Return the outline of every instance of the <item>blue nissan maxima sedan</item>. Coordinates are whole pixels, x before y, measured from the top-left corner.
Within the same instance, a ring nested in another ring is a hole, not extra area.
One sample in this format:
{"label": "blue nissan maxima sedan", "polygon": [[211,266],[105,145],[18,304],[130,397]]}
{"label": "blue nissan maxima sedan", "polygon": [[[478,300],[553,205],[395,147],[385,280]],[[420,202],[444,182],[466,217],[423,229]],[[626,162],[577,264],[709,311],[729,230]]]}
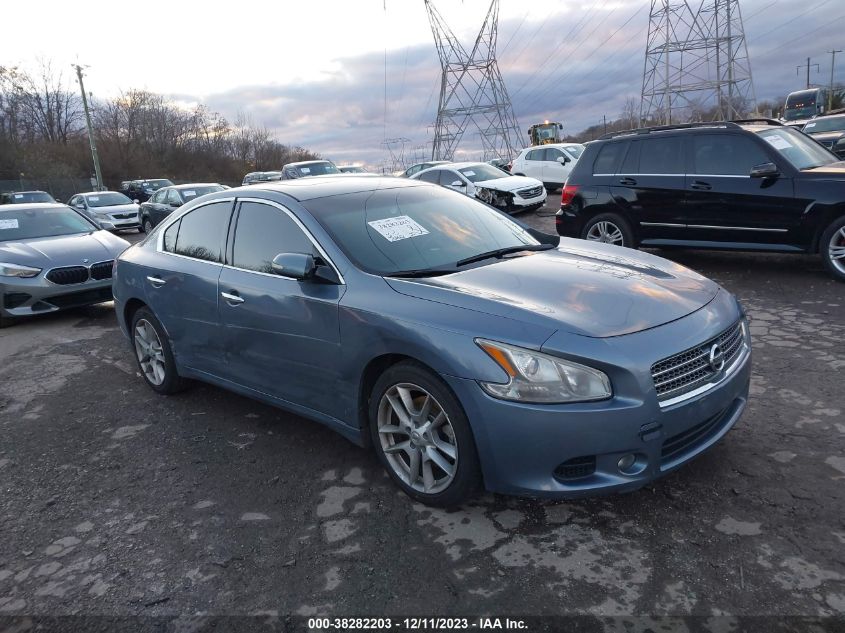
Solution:
{"label": "blue nissan maxima sedan", "polygon": [[431,505],[455,506],[482,487],[499,493],[560,498],[636,489],[699,455],[723,437],[742,414],[749,394],[750,339],[743,310],[733,295],[698,273],[658,257],[620,247],[544,235],[476,200],[435,185],[402,179],[346,176],[303,179],[243,187],[203,196],[171,215],[143,241],[125,250],[116,263],[114,294],[118,320],[131,345],[144,380],[158,394],[176,393],[189,378],[204,381],[278,406],[327,425],[355,443],[373,448],[394,482],[412,498]]}

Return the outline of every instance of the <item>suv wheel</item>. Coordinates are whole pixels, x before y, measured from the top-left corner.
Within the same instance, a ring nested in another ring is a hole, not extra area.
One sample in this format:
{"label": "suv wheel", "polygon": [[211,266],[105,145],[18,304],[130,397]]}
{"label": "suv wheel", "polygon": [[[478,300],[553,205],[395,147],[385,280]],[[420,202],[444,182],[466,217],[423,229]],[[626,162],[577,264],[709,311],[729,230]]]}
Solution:
{"label": "suv wheel", "polygon": [[820,252],[825,263],[829,270],[835,278],[841,281],[845,281],[845,215],[834,221],[827,228],[822,235],[820,245]]}
{"label": "suv wheel", "polygon": [[634,248],[633,232],[625,219],[618,215],[610,213],[605,213],[596,216],[587,222],[582,232],[582,239],[589,241],[596,241],[625,247]]}
{"label": "suv wheel", "polygon": [[430,371],[412,362],[401,362],[388,369],[378,380],[372,392],[369,408],[371,436],[379,458],[393,481],[410,497],[427,505],[446,507],[457,505],[473,495],[481,483],[480,469],[474,439],[466,416],[457,399],[442,381]]}

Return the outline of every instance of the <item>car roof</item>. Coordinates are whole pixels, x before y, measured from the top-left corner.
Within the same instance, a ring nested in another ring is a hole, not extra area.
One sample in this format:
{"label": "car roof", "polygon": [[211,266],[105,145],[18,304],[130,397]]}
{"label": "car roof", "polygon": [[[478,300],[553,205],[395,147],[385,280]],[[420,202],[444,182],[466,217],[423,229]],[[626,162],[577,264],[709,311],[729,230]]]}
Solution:
{"label": "car roof", "polygon": [[15,191],[3,192],[9,195],[18,194],[24,194],[43,193],[47,193],[46,191],[38,190],[29,190],[25,191]]}
{"label": "car roof", "polygon": [[[465,161],[461,162],[456,162],[448,164],[448,167],[456,169],[460,169],[469,167],[473,166],[484,165],[489,165],[488,163],[481,161]],[[441,165],[440,167],[445,167]]]}
{"label": "car roof", "polygon": [[172,185],[162,188],[165,189],[174,189],[178,190],[189,189],[193,187],[223,186],[219,183],[190,183],[186,184]]}
{"label": "car roof", "polygon": [[32,210],[39,210],[55,208],[71,209],[68,205],[56,202],[57,203],[25,203],[13,205],[4,205],[0,206],[0,212],[6,211],[11,212],[13,211],[18,212],[29,209]]}
{"label": "car roof", "polygon": [[390,189],[425,186],[431,186],[430,184],[409,179],[369,174],[347,174],[260,183],[236,188],[230,191],[240,192],[245,191],[267,191],[285,194],[299,201],[304,201],[332,196],[352,194],[383,189]]}
{"label": "car roof", "polygon": [[91,192],[81,192],[73,195],[80,195],[84,196],[97,195],[108,193],[117,193],[121,195],[125,195],[121,192],[109,190],[105,190],[107,191]]}
{"label": "car roof", "polygon": [[561,148],[583,145],[582,143],[568,142],[561,142],[559,143],[550,143],[539,145],[530,146],[523,149],[522,151],[526,151],[535,149],[539,149],[552,147],[557,148]]}
{"label": "car roof", "polygon": [[333,162],[326,159],[320,159],[318,160],[314,160],[294,162],[285,164],[284,167],[294,167],[312,164],[332,163]]}

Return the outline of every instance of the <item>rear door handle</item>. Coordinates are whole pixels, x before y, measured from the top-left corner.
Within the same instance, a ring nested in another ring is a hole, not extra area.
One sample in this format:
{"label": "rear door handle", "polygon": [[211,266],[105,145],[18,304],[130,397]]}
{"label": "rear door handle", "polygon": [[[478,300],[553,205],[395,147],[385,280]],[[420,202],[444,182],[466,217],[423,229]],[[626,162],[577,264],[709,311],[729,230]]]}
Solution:
{"label": "rear door handle", "polygon": [[153,287],[158,288],[166,284],[166,281],[156,276],[147,276],[146,279]]}
{"label": "rear door handle", "polygon": [[231,305],[238,305],[244,303],[244,299],[238,295],[225,292],[221,292],[221,296],[225,301]]}
{"label": "rear door handle", "polygon": [[637,182],[634,178],[621,178],[619,181],[620,184],[624,186],[634,186],[638,183]]}
{"label": "rear door handle", "polygon": [[712,186],[708,183],[701,181],[696,180],[691,184],[691,188],[697,190],[702,190],[706,191],[712,189]]}

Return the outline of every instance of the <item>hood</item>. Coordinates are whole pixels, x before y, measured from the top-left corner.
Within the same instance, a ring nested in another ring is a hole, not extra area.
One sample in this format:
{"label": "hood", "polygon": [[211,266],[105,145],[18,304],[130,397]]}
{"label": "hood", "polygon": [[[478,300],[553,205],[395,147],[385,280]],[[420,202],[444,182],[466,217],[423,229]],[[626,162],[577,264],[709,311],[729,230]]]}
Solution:
{"label": "hood", "polygon": [[720,288],[717,284],[691,270],[667,260],[641,252],[603,244],[589,244],[580,240],[562,239],[559,249],[510,258],[472,269],[439,277],[412,279],[386,278],[387,283],[399,293],[591,337],[610,337],[646,330],[683,317],[699,309],[711,301]]}
{"label": "hood", "polygon": [[126,203],[128,204],[112,205],[97,207],[89,207],[88,210],[90,213],[97,214],[122,213],[127,213],[138,212],[139,206],[133,203]]}
{"label": "hood", "polygon": [[841,181],[845,180],[845,161],[840,161],[816,168],[799,171],[801,179],[818,180],[830,180]]}
{"label": "hood", "polygon": [[106,231],[96,231],[89,234],[81,234],[33,239],[22,242],[0,242],[0,261],[17,264],[43,268],[90,264],[115,258],[120,253],[129,245],[126,241]]}
{"label": "hood", "polygon": [[542,185],[542,182],[533,178],[522,176],[507,176],[491,180],[474,182],[475,187],[481,187],[510,192],[528,188],[533,188]]}
{"label": "hood", "polygon": [[824,141],[834,141],[844,136],[845,136],[845,130],[835,130],[837,131],[817,132],[804,132],[814,139],[821,142]]}

